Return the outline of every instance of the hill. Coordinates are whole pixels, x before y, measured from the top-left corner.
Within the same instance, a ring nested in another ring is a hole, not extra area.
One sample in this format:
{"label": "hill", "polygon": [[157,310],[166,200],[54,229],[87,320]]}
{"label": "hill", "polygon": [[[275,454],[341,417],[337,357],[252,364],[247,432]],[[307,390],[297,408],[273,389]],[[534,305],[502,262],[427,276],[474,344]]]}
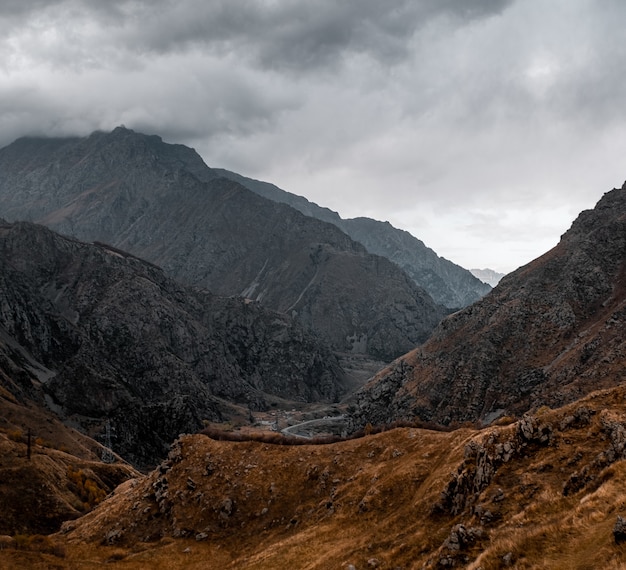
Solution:
{"label": "hill", "polygon": [[105,463],[101,460],[104,450],[101,444],[74,429],[67,427],[52,413],[34,401],[22,396],[16,397],[3,387],[7,382],[4,363],[0,368],[0,475],[0,502],[2,509],[0,520],[0,535],[44,535],[58,531],[63,522],[80,517],[100,502],[122,482],[140,476],[137,471],[117,457],[112,457],[113,462]]}
{"label": "hill", "polygon": [[267,200],[206,167],[195,151],[181,145],[168,145],[157,136],[146,136],[120,127],[109,133],[95,133],[84,139],[20,139],[0,151],[0,216],[11,221],[26,220],[41,223],[59,232],[86,241],[99,241],[129,252],[162,267],[168,275],[180,281],[225,296],[243,296],[260,302],[268,308],[291,315],[326,338],[337,351],[365,354],[388,362],[425,340],[447,310],[438,305],[399,268],[385,258],[372,255],[335,226],[303,215],[289,206]]}
{"label": "hill", "polygon": [[447,433],[407,427],[336,444],[293,446],[250,441],[239,442],[215,441],[201,435],[182,436],[174,445],[167,460],[147,476],[125,483],[91,513],[65,524],[61,532],[49,539],[61,549],[62,556],[38,552],[36,548],[0,551],[0,561],[6,569],[46,563],[58,568],[95,568],[107,561],[124,568],[229,567],[259,570],[281,568],[320,570],[331,568],[427,569],[456,568],[494,570],[507,567],[582,570],[588,568],[619,569],[625,565],[624,535],[618,517],[626,515],[626,426],[623,413],[624,387],[597,392],[575,404],[556,410],[543,409],[514,423],[475,430],[466,428]]}
{"label": "hill", "polygon": [[404,356],[377,375],[358,396],[353,412],[355,426],[417,417],[446,424],[478,420],[488,423],[500,415],[517,415],[544,405],[559,406],[577,399],[593,390],[618,385],[626,380],[623,364],[626,346],[626,185],[605,194],[593,210],[582,212],[556,247],[531,263],[506,276],[494,290],[479,302],[450,316],[441,323],[427,343]]}

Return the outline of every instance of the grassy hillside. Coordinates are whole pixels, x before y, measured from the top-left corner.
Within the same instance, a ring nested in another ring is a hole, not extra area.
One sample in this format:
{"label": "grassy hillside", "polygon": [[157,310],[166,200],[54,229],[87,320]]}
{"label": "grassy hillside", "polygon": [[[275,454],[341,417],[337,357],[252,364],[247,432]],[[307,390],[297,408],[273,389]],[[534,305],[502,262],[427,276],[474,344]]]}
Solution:
{"label": "grassy hillside", "polygon": [[334,568],[379,569],[463,568],[488,570],[505,567],[566,569],[623,568],[626,564],[626,546],[616,543],[613,530],[618,515],[626,515],[626,418],[624,407],[626,388],[620,387],[596,393],[560,410],[543,409],[518,421],[479,430],[466,428],[446,433],[406,427],[349,441],[325,445],[291,446],[249,441],[240,442],[216,441],[203,435],[182,436],[172,448],[169,458],[149,475],[126,482],[92,512],[63,526],[63,532],[53,537],[63,548],[64,556],[9,548],[0,553],[0,563],[9,568],[48,563],[60,568],[95,568],[108,560],[118,568],[212,568],[263,569],[292,568],[318,570]]}

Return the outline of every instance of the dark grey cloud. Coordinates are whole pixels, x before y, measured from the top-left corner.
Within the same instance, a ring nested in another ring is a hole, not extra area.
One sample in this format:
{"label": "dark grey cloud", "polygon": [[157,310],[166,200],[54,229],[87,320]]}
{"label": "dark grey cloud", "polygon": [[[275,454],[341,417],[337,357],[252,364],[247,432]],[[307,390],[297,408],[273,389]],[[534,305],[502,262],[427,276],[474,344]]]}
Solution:
{"label": "dark grey cloud", "polygon": [[0,19],[17,19],[27,17],[39,17],[50,11],[57,11],[62,10],[64,14],[76,13],[83,10],[91,12],[96,17],[101,17],[119,19],[124,16],[124,12],[123,8],[133,4],[132,0],[109,0],[105,1],[95,0],[4,0],[0,5]]}
{"label": "dark grey cloud", "polygon": [[[154,52],[160,54],[188,49],[192,46],[200,46],[220,54],[236,54],[237,58],[247,59],[266,68],[297,72],[337,65],[351,54],[363,54],[388,64],[400,61],[408,55],[407,41],[421,28],[437,18],[452,18],[461,24],[500,13],[513,0],[486,0],[469,3],[463,0],[398,0],[390,4],[374,0],[334,0],[265,2],[261,0],[204,0],[135,2],[130,0],[114,0],[103,2],[96,0],[25,0],[0,6],[0,19],[31,21],[37,18],[39,26],[47,20],[59,25],[68,20],[77,28],[99,24],[122,51],[136,54]],[[90,44],[95,51],[102,39],[74,29],[74,39]],[[102,60],[98,55],[92,55],[91,60]],[[75,51],[75,59],[81,55]]]}
{"label": "dark grey cloud", "polygon": [[[252,58],[265,67],[291,70],[301,72],[308,69],[335,65],[349,53],[363,53],[383,62],[393,62],[407,56],[406,42],[417,30],[438,17],[447,16],[464,21],[499,13],[511,0],[488,0],[469,4],[461,0],[399,0],[390,4],[373,0],[319,0],[315,3],[294,1],[274,2],[261,2],[248,0],[233,2],[225,0],[206,2],[198,1],[183,7],[180,3],[162,4],[162,9],[146,14],[145,26],[140,38],[148,49],[166,51],[193,43],[198,43],[226,51],[235,51],[242,57]],[[163,20],[170,24],[164,34]]]}

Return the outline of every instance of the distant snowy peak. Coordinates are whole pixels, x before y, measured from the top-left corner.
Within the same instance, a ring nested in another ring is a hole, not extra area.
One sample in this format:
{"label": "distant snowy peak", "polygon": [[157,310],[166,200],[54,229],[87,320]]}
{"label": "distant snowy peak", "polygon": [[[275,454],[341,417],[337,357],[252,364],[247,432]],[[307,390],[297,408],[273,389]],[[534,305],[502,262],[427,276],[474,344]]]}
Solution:
{"label": "distant snowy peak", "polygon": [[476,277],[482,281],[494,287],[498,284],[501,279],[506,275],[498,272],[488,268],[483,269],[470,269],[470,272]]}

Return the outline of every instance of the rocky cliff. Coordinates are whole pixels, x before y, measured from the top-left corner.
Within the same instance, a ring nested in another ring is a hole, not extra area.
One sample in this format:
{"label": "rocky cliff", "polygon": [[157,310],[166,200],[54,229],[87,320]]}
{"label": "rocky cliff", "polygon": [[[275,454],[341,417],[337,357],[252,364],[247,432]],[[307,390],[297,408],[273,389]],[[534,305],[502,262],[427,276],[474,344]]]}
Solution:
{"label": "rocky cliff", "polygon": [[142,135],[120,127],[111,133],[95,133],[84,139],[21,139],[0,151],[0,215],[10,220],[25,219],[42,223],[62,233],[84,240],[105,242],[155,263],[176,279],[224,295],[238,295],[259,301],[268,307],[293,316],[328,339],[336,350],[363,353],[388,361],[426,339],[445,312],[397,266],[386,259],[372,255],[335,226],[306,216],[287,205],[267,200],[208,168],[194,151],[183,146],[165,144],[159,137]]}
{"label": "rocky cliff", "polygon": [[488,422],[504,414],[519,414],[542,405],[557,406],[570,402],[595,389],[617,385],[626,380],[626,371],[623,365],[626,352],[626,186],[606,193],[593,210],[583,212],[555,248],[536,260],[504,278],[496,289],[479,302],[450,316],[441,323],[427,343],[401,358],[379,374],[359,395],[352,414],[355,424],[386,422],[401,418],[417,417],[444,423],[482,420]]}
{"label": "rocky cliff", "polygon": [[409,233],[394,227],[388,222],[383,222],[368,218],[343,219],[335,212],[311,202],[305,198],[285,191],[272,184],[251,179],[223,169],[214,169],[214,172],[240,183],[260,195],[274,201],[288,204],[306,215],[334,224],[356,241],[364,245],[368,252],[387,258],[405,271],[418,286],[426,290],[436,302],[450,308],[461,308],[478,300],[491,290],[491,286],[481,280],[465,269],[444,258],[439,257],[435,252]]}
{"label": "rocky cliff", "polygon": [[219,420],[232,411],[229,403],[261,409],[277,398],[302,401],[335,400],[341,394],[343,374],[332,352],[317,337],[285,315],[270,311],[256,303],[237,298],[223,298],[178,284],[159,269],[122,251],[65,238],[43,227],[23,222],[0,225],[0,363],[4,388],[16,396],[45,402],[65,419],[76,421],[88,430],[97,427],[101,430],[107,418],[115,429],[114,449],[137,464],[149,464],[166,452],[168,444],[181,432],[197,431],[205,420]]}

